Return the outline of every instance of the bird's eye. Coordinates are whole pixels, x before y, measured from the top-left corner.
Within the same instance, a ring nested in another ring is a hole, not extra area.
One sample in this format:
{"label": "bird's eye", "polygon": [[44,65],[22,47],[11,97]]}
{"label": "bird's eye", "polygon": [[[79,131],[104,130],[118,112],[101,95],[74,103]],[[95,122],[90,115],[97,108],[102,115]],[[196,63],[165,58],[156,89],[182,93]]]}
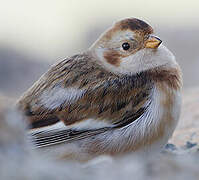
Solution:
{"label": "bird's eye", "polygon": [[126,42],[122,44],[123,51],[124,50],[128,50],[130,48],[130,44]]}

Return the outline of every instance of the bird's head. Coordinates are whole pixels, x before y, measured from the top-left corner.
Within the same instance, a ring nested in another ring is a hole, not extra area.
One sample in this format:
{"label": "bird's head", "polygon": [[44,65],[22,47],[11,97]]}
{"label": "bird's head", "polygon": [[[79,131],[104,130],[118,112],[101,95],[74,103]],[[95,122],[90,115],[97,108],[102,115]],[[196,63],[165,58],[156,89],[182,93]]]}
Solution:
{"label": "bird's head", "polygon": [[145,22],[141,20],[134,18],[129,18],[117,22],[109,29],[103,34],[101,36],[90,48],[91,51],[97,58],[104,67],[110,71],[121,74],[131,74],[140,72],[160,66],[172,66],[176,64],[175,58],[169,50],[161,44],[163,42],[157,37],[153,33],[153,28]]}

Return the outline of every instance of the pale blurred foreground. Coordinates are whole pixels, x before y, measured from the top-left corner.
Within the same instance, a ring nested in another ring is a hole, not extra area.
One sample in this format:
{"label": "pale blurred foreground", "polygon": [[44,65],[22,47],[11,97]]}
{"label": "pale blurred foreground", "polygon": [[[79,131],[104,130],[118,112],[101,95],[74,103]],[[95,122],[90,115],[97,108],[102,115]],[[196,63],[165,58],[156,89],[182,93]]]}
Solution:
{"label": "pale blurred foreground", "polygon": [[[175,180],[194,180],[199,178],[198,163],[199,165],[199,147],[196,142],[195,144],[188,142],[193,146],[180,148],[170,144],[164,152],[151,159],[141,159],[132,155],[128,155],[117,159],[113,159],[107,156],[99,157],[85,164],[69,161],[58,161],[46,159],[32,148],[32,145],[27,142],[25,129],[25,125],[22,121],[22,118],[10,105],[15,103],[8,98],[0,96],[0,180],[7,180],[12,179],[19,180],[42,180],[40,179],[65,180],[102,180],[127,180],[131,179],[136,180],[166,180],[170,179]],[[192,121],[194,124],[194,116],[199,114],[197,112],[193,113],[193,109],[192,112],[193,116],[187,117],[187,119],[183,119],[183,121]],[[183,108],[187,108],[191,110],[190,100],[186,100]],[[199,98],[199,89],[195,92],[195,96],[191,101],[195,101],[196,98]],[[172,139],[173,143],[179,139]],[[179,126],[178,131],[184,128]],[[178,132],[176,136],[182,136]],[[189,136],[186,140],[190,140],[190,133]],[[187,122],[190,126],[191,122]],[[198,128],[199,130],[199,124],[197,124]]]}

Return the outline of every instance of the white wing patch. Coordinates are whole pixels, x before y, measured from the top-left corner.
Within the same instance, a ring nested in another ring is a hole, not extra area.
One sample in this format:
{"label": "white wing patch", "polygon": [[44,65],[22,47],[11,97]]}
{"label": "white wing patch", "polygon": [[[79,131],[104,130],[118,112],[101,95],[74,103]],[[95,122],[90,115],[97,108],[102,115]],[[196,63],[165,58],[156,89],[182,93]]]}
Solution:
{"label": "white wing patch", "polygon": [[71,129],[71,128],[77,130],[91,130],[98,129],[106,127],[110,127],[113,126],[113,125],[102,120],[92,119],[88,119],[84,120],[80,122],[73,124],[69,126],[66,126]]}
{"label": "white wing patch", "polygon": [[60,106],[65,103],[69,103],[68,104],[72,103],[76,101],[85,94],[85,90],[78,89],[73,87],[69,88],[58,87],[54,87],[53,89],[46,91],[41,95],[40,100],[41,104],[45,107],[49,109],[54,109]]}
{"label": "white wing patch", "polygon": [[108,127],[112,127],[113,125],[102,120],[88,119],[82,121],[71,125],[67,125],[67,126],[62,122],[61,121],[57,123],[46,127],[38,128],[30,130],[30,134],[31,134],[48,131],[57,131],[73,129],[74,130],[80,130],[78,131],[85,130],[91,130],[103,128]]}
{"label": "white wing patch", "polygon": [[57,123],[52,125],[39,128],[31,129],[29,130],[29,134],[32,134],[46,131],[50,131],[57,130],[57,131],[65,129],[66,127],[62,121],[61,121],[57,122]]}

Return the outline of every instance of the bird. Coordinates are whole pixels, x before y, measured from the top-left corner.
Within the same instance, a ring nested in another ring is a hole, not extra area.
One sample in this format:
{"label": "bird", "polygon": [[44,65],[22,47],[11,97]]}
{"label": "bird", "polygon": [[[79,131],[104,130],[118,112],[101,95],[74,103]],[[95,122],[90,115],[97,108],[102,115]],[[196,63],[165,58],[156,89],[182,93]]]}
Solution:
{"label": "bird", "polygon": [[165,146],[174,131],[179,119],[181,107],[182,73],[173,53],[163,44],[161,39],[155,35],[153,28],[144,21],[133,17],[121,19],[117,21],[109,28],[85,51],[67,58],[52,65],[51,68],[22,95],[17,102],[17,107],[23,114],[28,125],[28,133],[32,142],[36,148],[45,153],[51,153],[61,159],[71,159],[79,161],[87,161],[101,155],[105,155],[116,157],[131,153],[146,154],[147,156],[151,153],[158,152]]}

